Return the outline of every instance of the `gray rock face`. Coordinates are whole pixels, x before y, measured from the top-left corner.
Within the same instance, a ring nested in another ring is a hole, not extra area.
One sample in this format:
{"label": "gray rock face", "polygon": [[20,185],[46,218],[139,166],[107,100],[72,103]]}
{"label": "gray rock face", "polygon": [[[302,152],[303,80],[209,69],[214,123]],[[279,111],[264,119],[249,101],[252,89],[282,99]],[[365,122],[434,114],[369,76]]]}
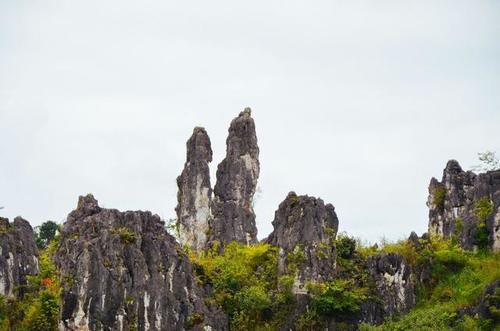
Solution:
{"label": "gray rock face", "polygon": [[33,230],[29,223],[20,217],[16,217],[13,223],[9,223],[8,219],[4,218],[0,218],[0,295],[11,297],[17,296],[20,297],[24,294],[21,287],[20,292],[15,292],[14,288],[27,284],[27,276],[38,274],[39,270],[38,261],[38,251],[33,238]]}
{"label": "gray rock face", "polygon": [[416,303],[415,277],[411,267],[405,261],[402,255],[393,253],[385,254],[370,256],[367,263],[370,277],[374,282],[377,301],[370,300],[362,304],[362,319],[371,324],[380,324],[384,319],[403,314],[408,312]]}
{"label": "gray rock face", "polygon": [[136,211],[121,212],[113,209],[101,209],[91,194],[80,198],[77,209],[70,213],[63,228],[55,257],[56,263],[60,271],[63,284],[62,303],[62,329],[73,330],[184,330],[190,328],[196,330],[227,330],[227,318],[216,308],[205,304],[206,291],[195,282],[189,261],[173,237],[167,233],[159,217],[148,212]]}
{"label": "gray rock face", "polygon": [[178,204],[176,208],[180,244],[187,246],[196,251],[200,251],[204,249],[207,243],[207,236],[209,232],[209,219],[211,215],[210,207],[211,209],[212,191],[210,181],[209,163],[212,161],[212,152],[210,140],[205,129],[197,127],[193,131],[193,133],[187,143],[187,158],[181,175],[177,178],[178,192]]}
{"label": "gray rock face", "polygon": [[226,142],[227,146],[226,158],[218,165],[217,174],[217,180],[214,190],[214,199],[212,205],[213,219],[210,223],[210,242],[216,240],[223,244],[232,241],[236,241],[247,244],[256,243],[257,229],[255,223],[255,215],[252,204],[260,169],[258,147],[254,121],[251,116],[251,112],[248,107],[232,121],[229,130],[229,135]]}
{"label": "gray rock face", "polygon": [[[487,246],[495,251],[500,251],[500,170],[492,171],[478,175],[470,171],[463,171],[457,161],[452,160],[447,163],[441,182],[432,177],[429,187],[429,196],[427,204],[429,208],[429,233],[446,239],[455,237],[464,249],[471,249],[478,244],[481,228],[485,227],[487,234]],[[478,209],[481,204],[492,210],[483,220]]]}
{"label": "gray rock face", "polygon": [[292,265],[298,269],[294,286],[294,294],[306,294],[305,285],[307,281],[313,281],[324,282],[334,277],[336,253],[334,243],[338,229],[338,219],[332,204],[324,204],[322,199],[306,196],[297,196],[294,192],[290,192],[284,201],[280,204],[278,209],[275,213],[273,224],[274,230],[266,240],[270,244],[279,247],[279,261],[278,270],[280,274],[289,273]]}

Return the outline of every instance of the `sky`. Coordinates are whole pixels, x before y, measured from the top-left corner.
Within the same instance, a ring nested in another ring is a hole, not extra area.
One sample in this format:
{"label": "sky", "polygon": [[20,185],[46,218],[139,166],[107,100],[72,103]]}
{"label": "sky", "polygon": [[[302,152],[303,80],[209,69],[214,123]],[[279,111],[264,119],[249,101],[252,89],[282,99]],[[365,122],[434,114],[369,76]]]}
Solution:
{"label": "sky", "polygon": [[420,234],[427,230],[427,186],[432,176],[440,178],[448,159],[457,159],[465,170],[478,163],[476,153],[488,150],[500,152],[500,2],[495,0],[347,1],[123,1],[0,0],[0,207],[0,216],[12,218],[20,215],[36,226],[49,219],[61,223],[76,205],[79,194],[93,193],[103,207],[124,210],[149,210],[165,219],[175,218],[176,182],[185,162],[185,144],[195,126],[205,126],[211,138],[214,157],[211,167],[213,185],[216,167],[225,155],[225,141],[230,121],[245,107],[252,107],[260,148],[261,174],[255,208],[260,239],[270,234],[275,211],[289,191],[319,197],[335,206],[340,222],[339,229],[369,242],[406,238],[412,230]]}

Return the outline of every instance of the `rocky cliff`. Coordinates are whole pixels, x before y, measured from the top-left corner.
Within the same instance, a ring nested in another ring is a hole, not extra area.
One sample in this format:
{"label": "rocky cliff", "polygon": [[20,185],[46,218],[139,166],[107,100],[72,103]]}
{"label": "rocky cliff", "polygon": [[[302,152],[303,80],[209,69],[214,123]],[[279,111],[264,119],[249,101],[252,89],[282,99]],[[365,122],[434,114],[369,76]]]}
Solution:
{"label": "rocky cliff", "polygon": [[432,177],[429,187],[429,195],[427,204],[429,208],[429,233],[446,239],[452,238],[456,240],[466,249],[471,249],[475,247],[484,248],[490,248],[496,251],[500,251],[500,170],[480,174],[476,174],[470,171],[463,171],[458,162],[450,159],[444,170],[441,182]]}
{"label": "rocky cliff", "polygon": [[[38,265],[38,251],[33,238],[33,230],[29,223],[20,217],[16,217],[12,223],[9,223],[8,219],[0,217],[0,295],[11,297],[15,296],[19,297],[23,295],[23,285],[27,285],[27,276],[37,274],[39,270]],[[19,291],[14,290],[19,287]]]}
{"label": "rocky cliff", "polygon": [[416,303],[416,290],[415,286],[416,282],[415,275],[413,269],[402,255],[393,253],[387,254],[383,253],[368,258],[367,265],[370,279],[373,283],[374,296],[377,300],[368,300],[362,304],[362,320],[371,324],[378,324],[384,321],[384,319],[399,316],[408,312]]}
{"label": "rocky cliff", "polygon": [[210,182],[210,177],[209,164],[212,160],[212,151],[209,137],[204,128],[196,127],[193,132],[187,143],[187,156],[185,165],[181,175],[177,178],[178,192],[178,204],[176,208],[177,218],[177,223],[179,234],[179,240],[182,245],[186,245],[196,251],[201,251],[206,247],[209,230],[209,219],[211,215],[212,188]]}
{"label": "rocky cliff", "polygon": [[165,231],[163,222],[150,212],[134,211],[121,212],[113,209],[101,209],[91,194],[79,199],[77,209],[70,213],[63,227],[55,258],[63,282],[61,328],[71,330],[183,330],[187,329],[204,330],[226,330],[227,320],[224,314],[216,308],[205,303],[207,292],[197,284],[193,276],[190,262],[173,237]]}
{"label": "rocky cliff", "polygon": [[265,241],[274,246],[278,247],[278,276],[288,275],[294,277],[293,285],[291,290],[295,297],[296,303],[280,330],[289,330],[294,329],[297,322],[306,312],[310,304],[310,297],[306,286],[309,282],[316,283],[324,283],[335,278],[335,239],[338,229],[338,219],[332,204],[324,204],[323,200],[305,195],[299,196],[294,192],[290,192],[275,213],[275,217],[272,223],[274,230]]}
{"label": "rocky cliff", "polygon": [[247,244],[255,243],[257,239],[257,230],[255,222],[255,214],[253,208],[253,198],[255,193],[260,170],[258,146],[254,120],[251,116],[251,110],[247,108],[232,121],[229,130],[229,134],[226,142],[227,148],[225,159],[218,166],[216,175],[217,180],[214,190],[214,199],[212,205],[213,218],[210,224],[210,241],[218,241],[223,244],[231,241],[235,241]]}
{"label": "rocky cliff", "polygon": [[291,272],[291,268],[297,268],[294,289],[294,294],[306,294],[305,283],[309,281],[315,281],[324,282],[334,277],[335,272],[335,239],[338,229],[338,219],[333,205],[324,203],[322,199],[306,196],[299,196],[294,192],[290,192],[275,213],[275,217],[272,223],[274,230],[265,241],[279,248],[279,260],[278,269],[280,274],[286,274]]}

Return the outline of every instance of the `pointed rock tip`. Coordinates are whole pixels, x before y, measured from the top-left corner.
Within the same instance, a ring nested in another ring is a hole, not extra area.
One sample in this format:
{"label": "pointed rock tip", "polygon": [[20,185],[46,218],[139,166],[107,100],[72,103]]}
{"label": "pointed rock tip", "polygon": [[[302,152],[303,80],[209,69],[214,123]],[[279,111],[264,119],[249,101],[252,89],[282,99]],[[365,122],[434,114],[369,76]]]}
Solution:
{"label": "pointed rock tip", "polygon": [[462,172],[462,169],[458,161],[453,159],[448,161],[445,170],[445,172],[450,172],[455,173]]}
{"label": "pointed rock tip", "polygon": [[240,111],[239,117],[246,116],[251,116],[251,113],[252,111],[250,107],[246,107],[241,113]]}
{"label": "pointed rock tip", "polygon": [[98,203],[98,202],[94,197],[91,193],[88,194],[84,196],[79,196],[77,207],[77,209],[94,209],[99,208]]}
{"label": "pointed rock tip", "polygon": [[193,135],[198,133],[202,133],[207,134],[206,130],[205,128],[200,126],[195,126],[197,127],[194,127],[193,131]]}

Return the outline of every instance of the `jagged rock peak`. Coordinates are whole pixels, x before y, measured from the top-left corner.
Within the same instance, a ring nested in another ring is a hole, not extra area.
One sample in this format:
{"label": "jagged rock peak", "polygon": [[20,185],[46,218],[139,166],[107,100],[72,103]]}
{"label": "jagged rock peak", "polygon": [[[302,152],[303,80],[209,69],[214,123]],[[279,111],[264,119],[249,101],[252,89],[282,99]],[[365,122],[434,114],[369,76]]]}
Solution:
{"label": "jagged rock peak", "polygon": [[334,276],[335,258],[335,240],[338,229],[338,219],[332,204],[325,204],[322,199],[306,196],[308,195],[299,196],[294,192],[290,192],[275,213],[275,217],[272,223],[274,230],[266,240],[269,244],[279,247],[279,274],[288,274],[288,258],[291,253],[303,254],[303,263],[299,266],[294,287],[295,294],[306,293],[304,286],[307,281],[325,281]]}
{"label": "jagged rock peak", "polygon": [[187,152],[185,165],[181,175],[177,178],[178,194],[178,204],[176,208],[177,218],[177,223],[179,231],[179,239],[182,245],[187,245],[192,249],[198,251],[202,250],[206,247],[209,230],[209,220],[211,213],[212,190],[210,180],[209,162],[212,162],[212,152],[210,139],[205,129],[200,127],[195,127],[191,136],[187,142]]}
{"label": "jagged rock peak", "polygon": [[210,225],[210,242],[217,241],[224,244],[233,241],[249,244],[257,241],[257,229],[255,223],[255,214],[253,208],[253,198],[255,193],[260,170],[258,146],[254,120],[251,116],[251,110],[247,108],[232,120],[226,142],[227,147],[225,159],[218,165],[217,174],[217,180],[214,190],[214,200],[212,204],[213,219]]}
{"label": "jagged rock peak", "polygon": [[91,193],[84,196],[79,196],[77,206],[75,210],[74,210],[68,215],[67,220],[69,222],[73,221],[73,220],[81,218],[85,216],[89,216],[93,214],[98,213],[101,209],[98,204],[98,202]]}
{"label": "jagged rock peak", "polygon": [[291,191],[280,205],[278,209],[275,213],[275,217],[272,223],[275,230],[270,235],[267,240],[270,244],[284,248],[286,250],[293,249],[298,243],[305,244],[314,243],[327,241],[331,239],[332,232],[336,234],[338,227],[338,219],[332,204],[325,204],[322,199],[305,195],[299,196],[295,192]]}
{"label": "jagged rock peak", "polygon": [[211,148],[211,144],[210,139],[204,127],[195,127],[191,136],[187,142],[187,154],[186,158],[187,162],[211,162],[213,153]]}
{"label": "jagged rock peak", "polygon": [[463,171],[458,161],[456,160],[449,160],[445,168],[444,172],[445,176],[447,174],[458,174],[462,172],[464,172]]}
{"label": "jagged rock peak", "polygon": [[[39,273],[38,258],[38,251],[33,238],[33,230],[29,222],[20,217],[16,217],[11,224],[7,218],[0,218],[0,295],[11,297],[16,296],[20,297],[24,295],[25,288],[24,285],[27,285],[27,276]],[[19,289],[16,294],[15,288]]]}
{"label": "jagged rock peak", "polygon": [[[429,233],[446,239],[455,238],[464,249],[471,249],[479,246],[484,248],[488,247],[496,251],[500,251],[500,170],[490,171],[486,173],[476,174],[470,171],[464,171],[456,160],[450,160],[445,167],[441,181],[432,178],[429,187],[429,195],[427,203],[429,210]],[[478,210],[483,209],[483,214]]]}
{"label": "jagged rock peak", "polygon": [[[78,209],[72,212],[71,220],[65,223],[61,232],[61,237],[54,258],[61,275],[62,285],[62,297],[61,328],[65,330],[181,330],[189,329],[198,330],[227,330],[227,318],[218,308],[206,303],[207,289],[203,288],[196,282],[189,260],[173,237],[166,232],[164,224],[157,215],[141,211],[129,211],[123,212],[113,209],[94,209],[92,214],[83,213]],[[92,202],[88,195],[83,201]]]}

